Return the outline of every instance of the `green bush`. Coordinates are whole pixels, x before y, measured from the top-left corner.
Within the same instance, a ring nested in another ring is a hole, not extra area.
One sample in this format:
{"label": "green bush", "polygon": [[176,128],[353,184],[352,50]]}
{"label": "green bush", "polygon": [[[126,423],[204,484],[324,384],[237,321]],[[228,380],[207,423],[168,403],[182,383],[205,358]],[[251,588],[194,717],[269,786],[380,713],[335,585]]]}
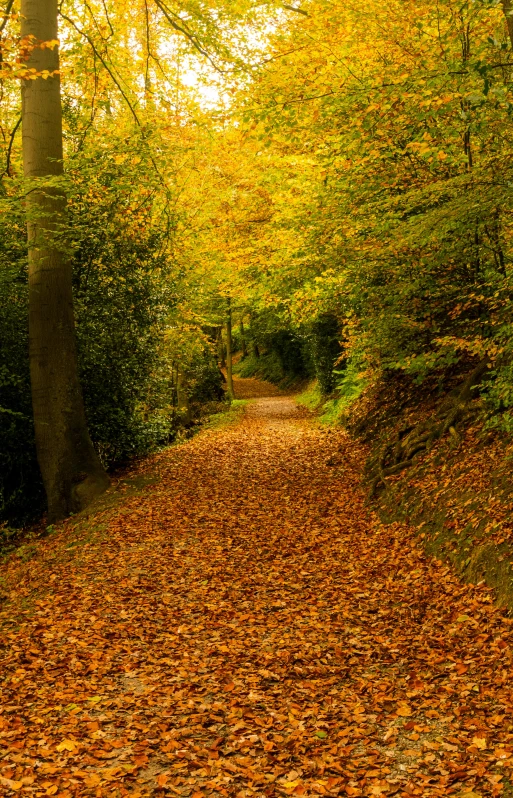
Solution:
{"label": "green bush", "polygon": [[241,378],[258,377],[271,383],[278,384],[284,380],[286,374],[280,359],[276,352],[270,352],[257,357],[253,354],[242,360],[235,366],[234,370]]}
{"label": "green bush", "polygon": [[2,261],[0,272],[0,358],[0,523],[8,518],[15,525],[25,524],[39,514],[44,506],[44,491],[36,459],[30,388],[28,357],[28,329],[27,274],[25,234],[23,223],[13,210],[9,223],[0,224],[0,257]]}
{"label": "green bush", "polygon": [[335,315],[325,313],[311,323],[307,339],[315,374],[322,394],[326,396],[332,392],[336,384],[336,375],[334,369],[337,360],[340,356],[341,350],[339,341],[340,337],[339,324]]}
{"label": "green bush", "polygon": [[[80,376],[91,437],[106,466],[112,466],[152,450],[173,438],[177,423],[175,390],[172,365],[164,336],[170,312],[176,302],[176,279],[179,269],[166,253],[166,237],[156,226],[124,223],[126,196],[117,193],[116,182],[108,171],[95,164],[97,202],[88,201],[93,181],[78,181],[70,200],[69,218],[72,234],[73,282]],[[0,521],[20,526],[40,515],[44,507],[44,492],[36,458],[31,403],[28,356],[27,261],[25,226],[17,197],[8,202],[4,195],[0,231],[0,302],[2,309],[0,316]],[[209,347],[199,346],[190,367],[191,400],[199,403],[222,396],[221,376]]]}

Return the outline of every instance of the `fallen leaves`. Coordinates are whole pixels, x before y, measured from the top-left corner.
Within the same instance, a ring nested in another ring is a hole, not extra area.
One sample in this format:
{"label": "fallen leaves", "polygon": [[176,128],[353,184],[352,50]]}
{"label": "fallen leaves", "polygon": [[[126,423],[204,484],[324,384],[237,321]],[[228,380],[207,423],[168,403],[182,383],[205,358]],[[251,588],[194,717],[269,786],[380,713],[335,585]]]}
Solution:
{"label": "fallen leaves", "polygon": [[56,750],[60,752],[64,751],[68,751],[72,752],[76,750],[78,744],[73,740],[64,740],[56,746]]}
{"label": "fallen leaves", "polygon": [[[363,452],[341,432],[324,433],[283,398],[259,399],[236,426],[203,432],[190,442],[155,457],[151,463],[161,474],[160,482],[131,497],[115,511],[93,519],[99,530],[74,541],[72,523],[41,545],[40,556],[23,565],[11,561],[4,571],[20,601],[2,609],[3,639],[0,714],[0,783],[7,796],[29,788],[45,796],[185,796],[192,798],[305,795],[496,798],[513,772],[511,620],[493,606],[489,590],[462,584],[448,567],[423,555],[409,529],[396,523],[385,527],[366,509],[359,479]],[[338,471],[325,465],[335,454],[344,465]],[[48,587],[48,571],[58,576]]]}
{"label": "fallen leaves", "polygon": [[16,791],[20,790],[23,786],[23,781],[17,781],[7,778],[0,776],[0,784],[10,790]]}

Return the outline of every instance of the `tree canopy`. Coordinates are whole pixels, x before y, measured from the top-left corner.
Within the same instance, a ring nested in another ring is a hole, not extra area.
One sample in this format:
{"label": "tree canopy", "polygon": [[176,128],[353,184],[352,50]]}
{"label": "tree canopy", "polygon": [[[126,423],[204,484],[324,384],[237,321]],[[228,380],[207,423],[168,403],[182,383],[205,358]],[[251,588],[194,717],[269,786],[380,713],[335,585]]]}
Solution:
{"label": "tree canopy", "polygon": [[[249,346],[249,360],[263,353],[274,376],[315,374],[328,395],[348,371],[358,380],[375,380],[394,373],[414,382],[443,381],[486,360],[489,375],[483,390],[491,424],[512,431],[511,294],[512,29],[508,0],[463,0],[368,2],[209,0],[67,0],[59,5],[58,40],[42,41],[21,37],[18,0],[7,0],[0,21],[1,270],[0,421],[3,516],[18,513],[21,497],[41,492],[35,464],[27,355],[27,260],[24,223],[28,199],[38,183],[22,174],[20,82],[61,80],[64,172],[45,180],[45,191],[59,191],[67,200],[66,224],[58,243],[71,260],[80,377],[91,436],[106,466],[170,439],[182,389],[192,399],[220,394],[217,360],[229,306],[236,346]],[[33,48],[53,50],[60,50],[59,70],[30,67]]]}

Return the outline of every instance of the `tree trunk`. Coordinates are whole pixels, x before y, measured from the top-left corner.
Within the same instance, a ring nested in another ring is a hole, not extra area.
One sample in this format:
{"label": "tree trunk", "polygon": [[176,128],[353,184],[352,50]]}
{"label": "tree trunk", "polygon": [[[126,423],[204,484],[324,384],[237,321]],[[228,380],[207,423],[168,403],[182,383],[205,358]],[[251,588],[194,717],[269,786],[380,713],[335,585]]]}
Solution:
{"label": "tree trunk", "polygon": [[[63,174],[62,124],[59,75],[50,77],[23,80],[22,86],[23,152],[24,171],[27,182],[27,218],[29,261],[29,345],[32,396],[37,453],[48,501],[48,520],[55,521],[81,510],[108,487],[109,481],[89,437],[78,375],[71,281],[71,263],[63,241],[66,224],[66,200],[62,190],[48,185],[48,179]],[[26,64],[39,72],[46,70],[53,73],[59,70],[58,47],[40,47],[41,43],[57,39],[57,0],[21,0],[21,35],[30,49]]]}
{"label": "tree trunk", "polygon": [[189,425],[191,421],[191,413],[188,393],[187,392],[186,378],[182,370],[178,368],[177,379],[177,406],[181,422],[186,425]]}
{"label": "tree trunk", "polygon": [[243,319],[241,316],[240,325],[241,345],[242,351],[241,358],[243,359],[247,358],[248,354],[244,324]]}
{"label": "tree trunk", "polygon": [[513,47],[513,7],[512,0],[502,0],[503,11],[504,11],[508,31],[512,47]]}
{"label": "tree trunk", "polygon": [[227,394],[229,399],[232,400],[235,398],[233,382],[232,342],[232,320],[231,299],[227,298],[227,303],[226,340],[226,359],[227,381]]}
{"label": "tree trunk", "polygon": [[221,369],[224,369],[226,366],[226,358],[225,347],[223,339],[223,328],[222,326],[218,328],[217,337],[217,347],[219,364]]}

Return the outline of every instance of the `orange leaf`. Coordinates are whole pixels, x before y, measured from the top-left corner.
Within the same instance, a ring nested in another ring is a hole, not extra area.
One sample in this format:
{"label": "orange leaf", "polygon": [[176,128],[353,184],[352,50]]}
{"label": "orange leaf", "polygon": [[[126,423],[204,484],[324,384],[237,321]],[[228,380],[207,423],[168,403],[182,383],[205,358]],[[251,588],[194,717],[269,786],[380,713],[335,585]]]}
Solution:
{"label": "orange leaf", "polygon": [[9,789],[16,791],[20,789],[23,785],[23,781],[16,781],[0,776],[0,784]]}

